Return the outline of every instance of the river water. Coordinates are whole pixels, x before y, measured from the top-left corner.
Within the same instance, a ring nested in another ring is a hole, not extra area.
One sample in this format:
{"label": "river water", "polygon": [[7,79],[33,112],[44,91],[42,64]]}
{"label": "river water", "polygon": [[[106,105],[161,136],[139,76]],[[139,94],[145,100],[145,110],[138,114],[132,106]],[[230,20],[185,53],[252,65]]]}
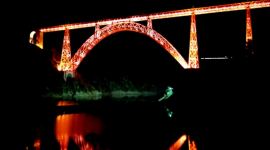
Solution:
{"label": "river water", "polygon": [[[74,149],[87,150],[115,150],[156,149],[164,150],[169,148],[172,144],[176,142],[178,138],[185,134],[193,136],[196,140],[198,147],[201,141],[199,138],[203,133],[199,133],[197,127],[199,126],[188,126],[184,116],[179,113],[182,111],[178,111],[168,102],[159,102],[155,99],[141,100],[130,100],[126,98],[118,100],[104,99],[96,101],[56,100],[48,102],[44,107],[43,103],[40,118],[31,122],[34,124],[26,137],[29,137],[24,144],[25,149],[68,150]],[[182,149],[188,149],[187,142]],[[170,116],[168,110],[172,112]]]}

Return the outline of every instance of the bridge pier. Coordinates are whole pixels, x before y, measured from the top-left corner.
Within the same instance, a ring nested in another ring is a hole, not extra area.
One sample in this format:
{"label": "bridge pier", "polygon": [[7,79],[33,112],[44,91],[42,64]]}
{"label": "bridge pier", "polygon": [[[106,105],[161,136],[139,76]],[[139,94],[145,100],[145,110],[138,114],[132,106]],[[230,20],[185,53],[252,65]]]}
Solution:
{"label": "bridge pier", "polygon": [[93,37],[98,38],[100,37],[100,33],[101,33],[99,24],[96,24],[95,27],[95,31],[94,35],[96,35]]}
{"label": "bridge pier", "polygon": [[64,71],[64,80],[67,81],[67,78],[75,78],[76,76],[76,72],[74,71]]}
{"label": "bridge pier", "polygon": [[29,42],[31,44],[33,44],[42,49],[43,49],[43,32],[39,31],[33,31],[30,33]]}
{"label": "bridge pier", "polygon": [[58,70],[63,71],[69,70],[68,69],[71,58],[71,54],[70,39],[69,29],[67,28],[65,28],[64,36],[63,41],[62,51],[60,65],[59,63]]}
{"label": "bridge pier", "polygon": [[148,29],[152,29],[152,21],[149,17],[147,20],[147,27]]}
{"label": "bridge pier", "polygon": [[199,67],[199,63],[198,46],[197,39],[196,22],[195,14],[193,11],[191,17],[190,33],[190,37],[189,52],[189,61],[188,59],[189,68],[191,68],[198,69]]}
{"label": "bridge pier", "polygon": [[246,41],[245,50],[246,50],[244,54],[245,54],[245,57],[249,57],[255,54],[255,52],[253,48],[253,40],[252,27],[251,16],[250,12],[250,8],[251,7],[247,6],[246,11]]}
{"label": "bridge pier", "polygon": [[246,9],[246,47],[248,43],[248,42],[252,41],[252,36],[253,38],[252,33],[252,28],[251,17],[250,12],[250,8],[249,5]]}

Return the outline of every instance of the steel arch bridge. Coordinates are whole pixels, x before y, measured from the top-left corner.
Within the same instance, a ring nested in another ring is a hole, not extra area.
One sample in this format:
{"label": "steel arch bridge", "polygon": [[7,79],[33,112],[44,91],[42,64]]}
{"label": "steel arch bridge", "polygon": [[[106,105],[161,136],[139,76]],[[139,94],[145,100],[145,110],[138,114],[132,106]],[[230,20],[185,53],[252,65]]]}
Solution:
{"label": "steel arch bridge", "polygon": [[164,37],[154,30],[148,27],[138,23],[132,22],[128,22],[126,23],[119,23],[111,25],[108,25],[101,29],[96,31],[93,35],[89,37],[86,41],[78,50],[70,61],[72,65],[67,65],[67,67],[72,67],[70,68],[64,68],[64,70],[73,70],[77,69],[78,66],[87,53],[101,41],[105,38],[113,34],[118,32],[129,31],[135,32],[147,35],[159,44],[177,60],[183,68],[188,68],[189,66],[188,64],[176,49],[171,43],[167,41]]}
{"label": "steel arch bridge", "polygon": [[[241,10],[246,10],[246,43],[252,40],[252,30],[250,13],[250,9],[270,7],[270,1],[268,0],[266,1],[257,1],[245,2],[212,6],[195,8],[164,12],[146,15],[138,16],[133,16],[125,18],[110,19],[93,22],[85,23],[78,23],[61,25],[39,29],[37,32],[34,31],[30,33],[30,40],[29,42],[43,48],[43,34],[47,32],[65,31],[64,36],[62,52],[61,56],[61,60],[57,67],[59,71],[64,71],[66,76],[68,74],[74,75],[74,73],[83,59],[100,41],[109,36],[115,33],[125,31],[130,31],[140,33],[146,35],[155,41],[159,44],[169,53],[173,56],[184,69],[195,69],[199,68],[199,61],[197,40],[196,23],[196,15],[225,12]],[[190,36],[189,53],[189,57],[187,62],[171,43],[163,36],[153,29],[152,24],[152,20],[178,17],[182,17],[185,16],[191,16]],[[71,53],[70,40],[69,30],[83,28],[88,28],[90,27],[95,27],[95,31],[82,45],[72,57]],[[147,21],[147,26],[139,23],[136,23],[140,21]],[[36,39],[33,39],[35,33],[37,34]],[[105,26],[101,29],[100,26]]]}

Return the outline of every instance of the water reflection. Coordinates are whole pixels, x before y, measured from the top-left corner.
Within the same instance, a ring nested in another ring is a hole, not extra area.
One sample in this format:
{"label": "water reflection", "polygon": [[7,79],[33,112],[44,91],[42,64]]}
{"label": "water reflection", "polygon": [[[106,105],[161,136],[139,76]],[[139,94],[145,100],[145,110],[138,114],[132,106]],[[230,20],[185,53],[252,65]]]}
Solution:
{"label": "water reflection", "polygon": [[82,113],[78,113],[74,114],[63,114],[59,115],[56,117],[55,128],[55,134],[56,138],[60,145],[61,149],[61,150],[74,149],[75,146],[81,150],[94,150],[96,145],[93,141],[87,139],[91,139],[86,137],[89,137],[94,138],[102,134],[103,128],[102,120],[99,118],[90,114]]}
{"label": "water reflection", "polygon": [[[191,129],[185,128],[184,123],[188,121],[180,110],[171,117],[168,116],[166,110],[162,102],[143,101],[137,100],[123,99],[123,101],[114,101],[105,99],[102,101],[89,102],[69,101],[59,101],[51,103],[48,108],[49,115],[45,115],[44,120],[39,128],[38,133],[26,149],[47,150],[114,150],[124,150],[147,149],[163,150],[171,148],[173,150],[179,149],[179,147],[184,150],[188,149],[190,147],[197,147],[192,143],[189,144],[188,140],[183,141],[183,140],[178,141],[181,136],[187,134],[186,136],[197,134],[197,131],[193,132]],[[196,145],[202,145],[197,143],[198,139],[195,139]],[[192,137],[192,141],[196,137],[197,135]],[[45,119],[47,116],[48,120]]]}
{"label": "water reflection", "polygon": [[59,101],[57,104],[57,106],[71,106],[78,105],[76,102],[72,101]]}

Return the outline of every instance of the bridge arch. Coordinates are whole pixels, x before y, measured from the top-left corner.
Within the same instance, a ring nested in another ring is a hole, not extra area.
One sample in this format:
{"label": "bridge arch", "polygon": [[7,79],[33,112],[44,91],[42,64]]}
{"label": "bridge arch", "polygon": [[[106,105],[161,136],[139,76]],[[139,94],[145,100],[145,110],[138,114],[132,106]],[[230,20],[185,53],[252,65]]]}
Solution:
{"label": "bridge arch", "polygon": [[101,41],[105,38],[115,33],[125,31],[130,31],[139,33],[144,34],[148,36],[159,44],[169,53],[176,59],[183,68],[189,68],[188,64],[185,60],[172,44],[167,40],[160,34],[151,28],[148,28],[148,27],[138,23],[132,22],[121,22],[123,23],[119,23],[108,25],[100,29],[97,29],[93,35],[89,37],[83,45],[79,48],[70,61],[69,69],[68,70],[72,71],[76,70],[79,65],[88,53]]}

